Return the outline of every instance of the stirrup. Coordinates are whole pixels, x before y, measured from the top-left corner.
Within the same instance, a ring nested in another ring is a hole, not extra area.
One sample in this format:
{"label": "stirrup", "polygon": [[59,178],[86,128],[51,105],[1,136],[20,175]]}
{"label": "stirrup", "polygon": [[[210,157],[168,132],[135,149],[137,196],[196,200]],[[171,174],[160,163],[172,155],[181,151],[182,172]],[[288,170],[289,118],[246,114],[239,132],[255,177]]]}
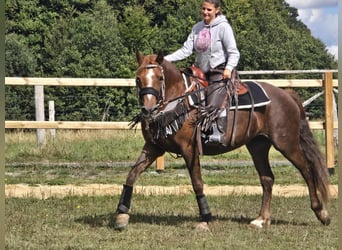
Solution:
{"label": "stirrup", "polygon": [[207,143],[212,144],[219,144],[225,146],[226,146],[226,144],[225,139],[223,135],[213,134],[211,135],[209,135],[208,138]]}
{"label": "stirrup", "polygon": [[226,146],[226,144],[224,134],[220,133],[220,131],[218,130],[216,122],[215,121],[212,125],[212,134],[209,135],[208,138],[207,142],[211,144],[220,144],[224,146]]}

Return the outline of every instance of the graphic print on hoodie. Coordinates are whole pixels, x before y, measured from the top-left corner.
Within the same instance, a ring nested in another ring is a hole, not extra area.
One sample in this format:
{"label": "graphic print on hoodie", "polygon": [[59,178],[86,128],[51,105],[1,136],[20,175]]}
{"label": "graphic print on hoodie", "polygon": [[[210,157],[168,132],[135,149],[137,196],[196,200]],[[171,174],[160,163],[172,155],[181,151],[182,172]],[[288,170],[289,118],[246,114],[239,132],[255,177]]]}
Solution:
{"label": "graphic print on hoodie", "polygon": [[210,47],[211,43],[211,37],[210,30],[208,28],[204,28],[204,29],[200,31],[197,37],[196,44],[195,48],[196,48],[198,52],[204,52]]}

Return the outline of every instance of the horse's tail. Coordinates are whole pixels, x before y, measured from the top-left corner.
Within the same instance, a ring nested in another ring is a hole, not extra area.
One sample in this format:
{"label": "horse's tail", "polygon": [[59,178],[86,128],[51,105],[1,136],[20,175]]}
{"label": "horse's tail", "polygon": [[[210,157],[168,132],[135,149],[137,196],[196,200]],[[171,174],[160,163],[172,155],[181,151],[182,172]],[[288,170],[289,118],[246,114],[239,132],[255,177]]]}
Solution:
{"label": "horse's tail", "polygon": [[286,90],[299,106],[301,114],[300,135],[300,144],[302,148],[305,157],[309,165],[315,183],[316,189],[320,194],[323,202],[327,202],[329,198],[329,184],[330,184],[328,171],[326,167],[326,162],[321,152],[317,143],[314,138],[309,126],[301,100],[299,96],[295,91],[291,90]]}

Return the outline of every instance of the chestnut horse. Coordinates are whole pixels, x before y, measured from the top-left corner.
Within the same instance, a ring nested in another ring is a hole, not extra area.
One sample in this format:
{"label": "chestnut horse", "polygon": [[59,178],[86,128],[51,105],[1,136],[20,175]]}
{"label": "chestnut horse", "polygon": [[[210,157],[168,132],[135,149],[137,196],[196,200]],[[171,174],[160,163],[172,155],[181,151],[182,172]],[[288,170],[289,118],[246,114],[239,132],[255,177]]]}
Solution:
{"label": "chestnut horse", "polygon": [[[157,157],[162,156],[166,151],[181,155],[184,159],[191,178],[192,186],[198,203],[200,220],[197,229],[209,230],[208,223],[211,219],[211,213],[204,193],[199,158],[201,152],[207,155],[212,155],[224,153],[245,145],[251,155],[261,183],[263,192],[260,212],[257,218],[251,221],[251,225],[260,228],[269,226],[271,222],[270,206],[274,181],[274,176],[271,169],[268,157],[269,151],[272,145],[286,157],[300,172],[308,187],[312,210],[322,224],[328,225],[330,220],[326,206],[329,198],[329,176],[324,159],[314,139],[305,116],[304,110],[298,95],[293,91],[286,91],[266,83],[258,82],[266,92],[271,102],[265,106],[252,109],[246,109],[230,110],[227,115],[227,127],[225,137],[228,145],[207,145],[203,143],[200,147],[196,130],[196,121],[198,117],[198,109],[189,107],[185,97],[186,89],[183,76],[175,65],[163,59],[163,55],[143,55],[138,51],[136,55],[139,66],[136,73],[136,81],[139,97],[142,107],[140,119],[145,144],[140,155],[128,174],[117,209],[115,225],[115,229],[123,229],[128,225],[130,204],[133,191],[133,186],[141,173],[155,161]],[[159,132],[164,129],[156,125],[158,119],[164,112],[168,115],[159,121],[168,118],[181,120],[179,127],[173,130],[177,132],[168,131]],[[230,143],[234,124],[236,124],[234,143]],[[170,103],[174,103],[169,112],[165,111]],[[234,119],[238,120],[234,123]]]}

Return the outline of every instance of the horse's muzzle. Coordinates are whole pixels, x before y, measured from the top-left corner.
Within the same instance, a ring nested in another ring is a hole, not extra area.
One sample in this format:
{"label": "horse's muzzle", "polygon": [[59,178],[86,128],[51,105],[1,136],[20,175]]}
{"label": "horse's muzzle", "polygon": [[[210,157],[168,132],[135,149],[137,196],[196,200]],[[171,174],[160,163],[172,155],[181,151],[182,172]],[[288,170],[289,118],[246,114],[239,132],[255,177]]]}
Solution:
{"label": "horse's muzzle", "polygon": [[158,105],[154,105],[153,107],[149,108],[145,106],[142,106],[141,111],[141,113],[143,117],[143,118],[147,119],[145,118],[151,118],[156,114],[158,109]]}

